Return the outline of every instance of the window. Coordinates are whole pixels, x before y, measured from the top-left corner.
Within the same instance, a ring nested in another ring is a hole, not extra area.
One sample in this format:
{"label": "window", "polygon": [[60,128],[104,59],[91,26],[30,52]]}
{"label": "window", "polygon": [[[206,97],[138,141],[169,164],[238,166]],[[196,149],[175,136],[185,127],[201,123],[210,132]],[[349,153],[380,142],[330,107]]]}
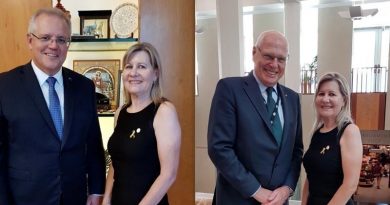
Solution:
{"label": "window", "polygon": [[358,21],[353,22],[354,29],[353,36],[352,68],[351,70],[352,92],[387,92],[388,76],[389,37],[390,15],[390,2],[386,2],[370,3],[362,5],[363,9],[379,8],[379,12],[373,17],[368,17]]}
{"label": "window", "polygon": [[253,35],[253,8],[254,7],[251,6],[247,7],[243,7],[243,13],[244,11],[243,20],[243,29],[244,49],[244,74],[247,75],[252,69],[253,71],[254,65],[252,59],[252,48],[254,44]]}
{"label": "window", "polygon": [[301,14],[301,39],[300,43],[301,51],[300,55],[301,57],[300,61],[301,63],[301,84],[300,89],[302,94],[311,94],[315,92],[315,88],[317,80],[317,70],[318,36],[318,8],[311,7],[302,5]]}
{"label": "window", "polygon": [[352,79],[352,92],[386,92],[387,90],[388,63],[389,47],[389,27],[374,27],[370,28],[355,28],[353,35],[352,69],[351,71]]}

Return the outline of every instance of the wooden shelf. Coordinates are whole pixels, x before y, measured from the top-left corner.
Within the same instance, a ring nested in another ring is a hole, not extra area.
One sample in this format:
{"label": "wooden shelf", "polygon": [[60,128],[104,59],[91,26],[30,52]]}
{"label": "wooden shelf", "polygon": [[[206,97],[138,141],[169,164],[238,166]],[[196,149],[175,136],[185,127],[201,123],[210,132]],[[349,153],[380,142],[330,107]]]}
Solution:
{"label": "wooden shelf", "polygon": [[72,44],[74,42],[136,42],[139,40],[136,38],[111,38],[107,39],[73,39],[71,40]]}
{"label": "wooden shelf", "polygon": [[98,111],[98,117],[114,117],[114,114],[116,113],[112,112],[107,112],[99,113]]}

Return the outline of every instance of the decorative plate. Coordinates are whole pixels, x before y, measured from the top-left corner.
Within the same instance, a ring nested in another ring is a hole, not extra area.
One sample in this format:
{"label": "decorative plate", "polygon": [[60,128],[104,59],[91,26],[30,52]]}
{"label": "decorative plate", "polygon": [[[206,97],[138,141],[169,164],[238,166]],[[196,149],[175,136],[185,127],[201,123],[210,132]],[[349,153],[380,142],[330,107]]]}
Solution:
{"label": "decorative plate", "polygon": [[138,25],[138,8],[135,4],[129,3],[126,3],[122,4],[116,8],[111,16],[110,23],[111,28],[118,38],[127,38],[131,37],[132,33],[133,32],[137,29]]}

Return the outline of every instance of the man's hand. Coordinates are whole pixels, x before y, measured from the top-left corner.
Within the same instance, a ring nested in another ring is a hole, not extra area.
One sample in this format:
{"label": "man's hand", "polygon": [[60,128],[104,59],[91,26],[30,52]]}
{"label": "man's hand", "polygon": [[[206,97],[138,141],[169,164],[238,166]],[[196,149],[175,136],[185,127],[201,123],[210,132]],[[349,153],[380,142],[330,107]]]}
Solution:
{"label": "man's hand", "polygon": [[267,204],[269,202],[268,199],[270,196],[272,192],[272,191],[269,190],[265,188],[261,187],[259,191],[257,192],[256,193],[253,197],[255,199],[259,202],[263,204]]}
{"label": "man's hand", "polygon": [[86,205],[100,205],[102,201],[102,198],[104,197],[97,195],[92,195],[94,194],[90,195],[89,194]]}
{"label": "man's hand", "polygon": [[289,199],[290,193],[290,188],[287,186],[283,186],[274,190],[269,196],[267,200],[267,203],[263,203],[266,205],[282,205]]}

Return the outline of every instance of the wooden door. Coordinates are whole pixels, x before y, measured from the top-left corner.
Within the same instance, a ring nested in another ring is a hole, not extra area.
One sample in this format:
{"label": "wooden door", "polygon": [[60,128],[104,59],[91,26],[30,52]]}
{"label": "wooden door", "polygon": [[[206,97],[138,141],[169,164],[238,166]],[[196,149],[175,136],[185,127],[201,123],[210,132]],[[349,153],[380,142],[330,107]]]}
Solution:
{"label": "wooden door", "polygon": [[195,199],[194,194],[195,191],[194,186],[194,160],[195,162],[194,151],[195,147],[194,142],[195,96],[194,90],[195,84],[195,19],[195,1],[191,0],[149,0],[147,1],[140,1],[140,41],[152,43],[157,49],[161,57],[163,70],[163,83],[164,95],[174,103],[178,112],[182,130],[182,141],[179,172],[175,183],[168,193],[169,197],[170,203],[174,205],[194,204]]}
{"label": "wooden door", "polygon": [[1,58],[0,63],[0,72],[6,71],[11,69],[19,65],[24,64],[30,59],[30,51],[28,50],[26,36],[29,19],[34,12],[39,8],[51,6],[51,0],[2,0],[0,4],[0,11],[2,12],[0,20],[0,54]]}

